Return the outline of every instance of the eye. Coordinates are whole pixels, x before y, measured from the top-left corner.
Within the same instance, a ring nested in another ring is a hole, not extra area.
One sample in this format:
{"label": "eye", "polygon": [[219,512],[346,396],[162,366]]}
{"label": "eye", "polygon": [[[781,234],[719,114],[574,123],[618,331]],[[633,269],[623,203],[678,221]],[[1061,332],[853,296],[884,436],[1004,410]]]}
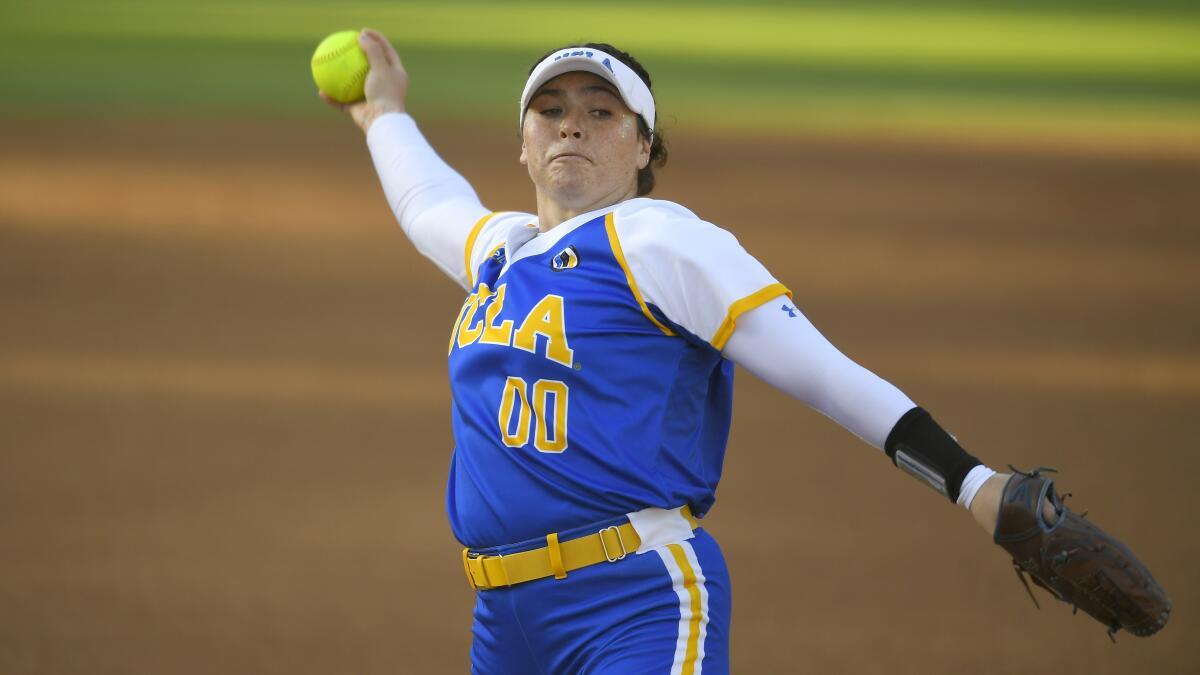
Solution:
{"label": "eye", "polygon": [[556,116],[562,114],[562,109],[558,107],[549,107],[538,110],[538,114],[545,116]]}
{"label": "eye", "polygon": [[612,116],[612,111],[605,109],[594,109],[590,111],[591,115],[598,118],[608,118]]}

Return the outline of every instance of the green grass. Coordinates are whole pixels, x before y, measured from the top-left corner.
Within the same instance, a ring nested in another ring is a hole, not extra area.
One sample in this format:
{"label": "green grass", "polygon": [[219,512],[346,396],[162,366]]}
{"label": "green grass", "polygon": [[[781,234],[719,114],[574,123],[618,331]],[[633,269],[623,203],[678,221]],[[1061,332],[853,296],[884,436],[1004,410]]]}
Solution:
{"label": "green grass", "polygon": [[949,2],[784,3],[765,0],[735,8],[719,2],[614,2],[585,6],[538,2],[331,2],[296,1],[37,2],[13,0],[0,7],[0,102],[8,115],[44,112],[136,115],[170,113],[307,116],[324,113],[315,100],[306,61],[324,33],[368,24],[384,31],[398,47],[413,78],[410,99],[415,113],[501,124],[516,118],[515,100],[530,63],[549,47],[582,38],[612,41],[638,55],[653,73],[661,112],[681,127],[714,126],[772,131],[823,128],[1016,128],[1200,135],[1200,12],[1168,0],[1139,4],[1134,14],[1123,3],[1052,0],[1043,3]]}

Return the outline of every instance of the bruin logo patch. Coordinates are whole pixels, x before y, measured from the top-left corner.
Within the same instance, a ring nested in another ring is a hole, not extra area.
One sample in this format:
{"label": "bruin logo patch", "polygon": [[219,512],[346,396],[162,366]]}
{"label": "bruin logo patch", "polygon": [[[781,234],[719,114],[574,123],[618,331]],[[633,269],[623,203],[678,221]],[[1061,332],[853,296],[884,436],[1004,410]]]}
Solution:
{"label": "bruin logo patch", "polygon": [[551,267],[556,271],[562,271],[577,267],[579,263],[579,256],[577,251],[573,245],[561,251],[551,259]]}

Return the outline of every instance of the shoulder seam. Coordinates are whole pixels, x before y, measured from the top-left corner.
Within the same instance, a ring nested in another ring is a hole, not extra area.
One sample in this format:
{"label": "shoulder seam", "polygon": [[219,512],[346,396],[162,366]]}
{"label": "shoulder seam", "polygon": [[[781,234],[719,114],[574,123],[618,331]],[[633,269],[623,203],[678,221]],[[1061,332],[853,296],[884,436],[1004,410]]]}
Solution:
{"label": "shoulder seam", "polygon": [[650,311],[638,287],[625,257],[615,229],[614,213],[610,211],[604,217],[606,231],[614,257],[625,274],[627,284],[644,315],[667,336],[675,336],[674,332],[658,320]]}
{"label": "shoulder seam", "polygon": [[711,345],[721,351],[736,328],[736,320],[741,315],[760,306],[770,300],[782,294],[792,298],[792,292],[781,283],[776,282],[768,285],[763,288],[732,303],[729,308],[725,318],[713,337]]}
{"label": "shoulder seam", "polygon": [[474,282],[471,261],[471,255],[476,240],[484,225],[494,216],[501,212],[491,212],[481,217],[472,228],[466,240],[464,256],[464,265],[468,288],[474,287]]}

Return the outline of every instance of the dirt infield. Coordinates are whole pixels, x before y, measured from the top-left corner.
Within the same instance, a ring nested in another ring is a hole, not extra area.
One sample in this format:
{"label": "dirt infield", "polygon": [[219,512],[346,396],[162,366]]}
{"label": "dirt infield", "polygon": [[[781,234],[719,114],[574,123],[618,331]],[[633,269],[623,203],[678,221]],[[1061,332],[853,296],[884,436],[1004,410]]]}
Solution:
{"label": "dirt infield", "polygon": [[[251,673],[465,673],[472,604],[441,502],[451,445],[443,349],[462,294],[409,247],[388,213],[357,131],[333,118],[326,124],[279,123],[236,127],[205,123],[8,124],[0,133],[0,447],[0,674]],[[900,474],[877,451],[742,372],[726,472],[708,527],[724,546],[735,584],[734,670],[740,673],[1196,673],[1200,558],[1194,488],[1200,442],[1200,158],[1188,153],[856,139],[734,140],[680,136],[657,192],[732,230],[796,295],[797,304],[845,352],[906,390],[991,465],[1057,465],[1076,506],[1128,540],[1173,596],[1176,616],[1160,636],[1109,643],[1100,626],[1045,598],[1036,612],[1005,559],[964,513]],[[531,208],[532,196],[511,131],[434,127],[428,135],[494,208]]]}

